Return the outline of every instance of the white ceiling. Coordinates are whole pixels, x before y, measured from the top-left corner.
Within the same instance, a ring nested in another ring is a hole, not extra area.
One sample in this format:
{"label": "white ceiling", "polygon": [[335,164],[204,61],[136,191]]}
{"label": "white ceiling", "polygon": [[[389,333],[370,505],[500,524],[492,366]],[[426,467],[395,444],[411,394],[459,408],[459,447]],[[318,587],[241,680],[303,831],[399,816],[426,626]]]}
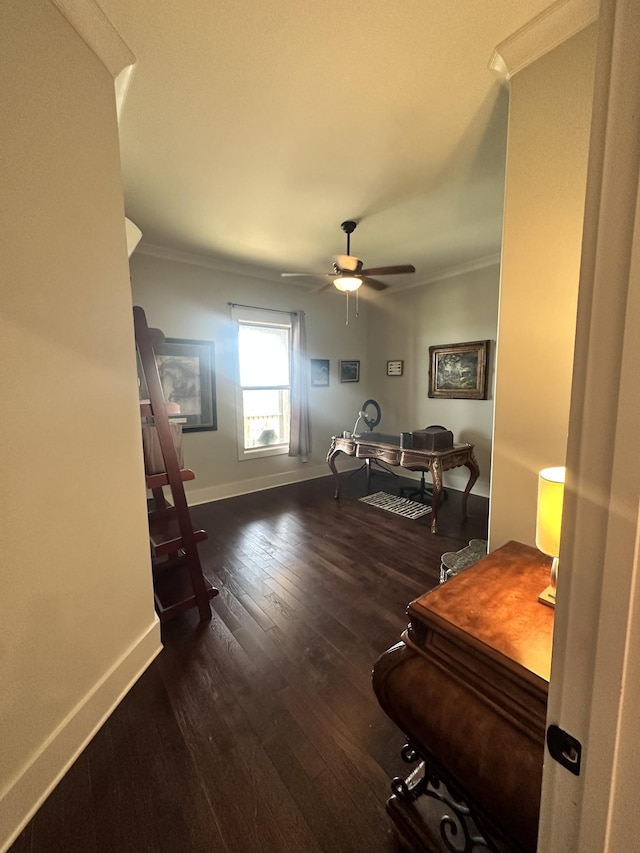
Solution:
{"label": "white ceiling", "polygon": [[[508,92],[488,65],[495,47],[550,4],[547,0],[183,0],[97,0],[137,59],[121,118],[121,150],[127,215],[143,230],[143,243],[205,256],[212,265],[254,265],[273,277],[283,270],[330,271],[334,254],[345,253],[346,241],[339,224],[349,218],[360,220],[350,250],[369,266],[414,263],[417,283],[497,254],[500,245]],[[384,279],[394,286],[407,283],[407,276]]]}

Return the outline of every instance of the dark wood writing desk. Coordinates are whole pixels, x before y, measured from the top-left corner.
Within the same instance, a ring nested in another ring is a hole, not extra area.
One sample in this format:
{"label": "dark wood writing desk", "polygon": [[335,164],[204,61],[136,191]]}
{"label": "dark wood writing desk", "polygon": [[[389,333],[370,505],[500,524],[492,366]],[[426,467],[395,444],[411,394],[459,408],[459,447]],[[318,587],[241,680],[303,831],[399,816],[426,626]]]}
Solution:
{"label": "dark wood writing desk", "polygon": [[[551,560],[533,548],[511,541],[476,564],[408,605],[410,622],[401,642],[386,652],[374,665],[373,686],[382,707],[409,740],[402,754],[406,761],[421,763],[406,780],[395,779],[387,809],[403,842],[412,850],[429,850],[434,836],[423,818],[425,802],[443,801],[437,791],[443,781],[456,802],[465,806],[459,810],[446,801],[447,809],[468,842],[466,808],[492,851],[536,851],[554,610],[538,602],[538,594],[548,581]],[[441,820],[440,831],[451,838],[453,822]],[[469,843],[463,850],[477,849]]]}
{"label": "dark wood writing desk", "polygon": [[327,456],[327,461],[336,481],[335,499],[339,498],[340,490],[340,479],[335,463],[336,456],[341,452],[349,456],[354,456],[365,461],[367,478],[367,491],[369,491],[371,460],[377,460],[414,471],[427,471],[431,474],[433,483],[431,532],[435,534],[437,530],[437,518],[442,490],[442,472],[456,467],[465,466],[469,469],[470,475],[462,500],[463,517],[467,517],[467,499],[472,487],[478,478],[480,471],[473,450],[474,444],[456,444],[447,450],[435,451],[400,447],[399,437],[371,433],[367,435],[347,437],[333,437]]}

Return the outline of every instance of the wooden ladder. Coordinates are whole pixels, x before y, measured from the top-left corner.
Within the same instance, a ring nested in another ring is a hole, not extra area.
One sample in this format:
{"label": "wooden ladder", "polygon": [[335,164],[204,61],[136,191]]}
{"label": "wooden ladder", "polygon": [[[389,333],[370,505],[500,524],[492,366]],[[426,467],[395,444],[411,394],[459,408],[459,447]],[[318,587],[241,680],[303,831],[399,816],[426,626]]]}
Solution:
{"label": "wooden ladder", "polygon": [[[195,479],[193,471],[181,468],[166,407],[157,366],[154,347],[164,340],[164,334],[158,329],[149,328],[144,310],[136,305],[133,309],[136,345],[143,377],[150,397],[140,401],[141,418],[157,431],[158,442],[164,463],[164,472],[146,475],[146,484],[153,497],[147,502],[156,610],[163,622],[194,607],[198,608],[201,622],[211,618],[210,600],[219,593],[203,575],[197,544],[207,539],[205,530],[194,530],[184,490],[184,481]],[[170,500],[166,500],[163,487],[168,487],[171,495]]]}

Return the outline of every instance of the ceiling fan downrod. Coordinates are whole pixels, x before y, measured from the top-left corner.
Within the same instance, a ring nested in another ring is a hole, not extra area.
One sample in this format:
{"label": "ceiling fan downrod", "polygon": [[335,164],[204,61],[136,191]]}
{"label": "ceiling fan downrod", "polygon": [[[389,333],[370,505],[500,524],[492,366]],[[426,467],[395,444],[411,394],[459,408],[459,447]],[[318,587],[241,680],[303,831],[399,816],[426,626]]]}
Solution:
{"label": "ceiling fan downrod", "polygon": [[[351,256],[350,249],[350,236],[356,228],[358,222],[351,220],[347,220],[341,223],[341,229],[347,234],[347,256]],[[347,290],[346,295],[346,325],[349,325],[349,293]],[[356,318],[358,315],[358,289],[355,290],[356,306]]]}
{"label": "ceiling fan downrod", "polygon": [[346,233],[347,237],[347,256],[350,256],[350,236],[356,228],[357,222],[352,220],[348,220],[341,223],[342,230]]}

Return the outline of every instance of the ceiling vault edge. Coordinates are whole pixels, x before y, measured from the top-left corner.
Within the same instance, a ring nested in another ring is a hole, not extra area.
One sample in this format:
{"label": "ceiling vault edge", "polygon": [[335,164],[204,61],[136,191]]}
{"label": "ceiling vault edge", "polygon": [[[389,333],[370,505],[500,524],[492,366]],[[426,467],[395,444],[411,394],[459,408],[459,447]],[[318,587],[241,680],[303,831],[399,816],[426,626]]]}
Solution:
{"label": "ceiling vault edge", "polygon": [[495,49],[488,66],[501,77],[508,80],[514,75],[597,20],[599,15],[599,0],[559,0],[499,44]]}
{"label": "ceiling vault edge", "polygon": [[100,7],[92,0],[51,0],[61,13],[99,59],[115,80],[122,71],[136,62],[136,58]]}

